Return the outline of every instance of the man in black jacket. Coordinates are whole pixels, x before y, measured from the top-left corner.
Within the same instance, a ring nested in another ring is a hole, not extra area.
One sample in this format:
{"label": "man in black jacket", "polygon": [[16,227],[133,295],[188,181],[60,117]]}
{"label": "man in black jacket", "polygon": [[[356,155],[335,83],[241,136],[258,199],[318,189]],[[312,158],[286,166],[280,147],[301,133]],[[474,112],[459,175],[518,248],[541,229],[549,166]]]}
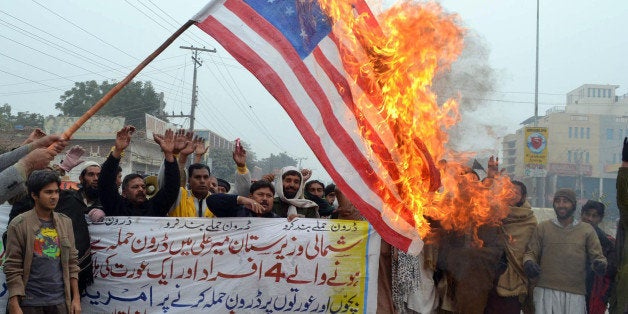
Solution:
{"label": "man in black jacket", "polygon": [[177,198],[179,190],[179,170],[174,154],[174,134],[173,130],[167,130],[164,135],[153,134],[154,139],[160,147],[165,156],[165,185],[150,199],[146,198],[146,186],[141,175],[137,174],[128,174],[122,181],[122,196],[118,192],[115,181],[120,160],[124,151],[129,146],[132,133],[136,130],[133,126],[126,126],[116,133],[115,144],[112,151],[103,165],[98,187],[104,212],[109,216],[166,216],[169,210]]}
{"label": "man in black jacket", "polygon": [[81,185],[79,191],[71,190],[62,190],[59,197],[59,201],[55,211],[62,213],[69,217],[72,221],[73,228],[75,239],[75,245],[78,252],[78,264],[80,269],[78,282],[79,288],[79,292],[83,292],[86,287],[93,282],[92,265],[88,225],[86,221],[86,215],[92,216],[97,212],[102,212],[101,205],[98,194],[98,181],[101,170],[100,164],[89,160],[82,165],[83,169],[79,176],[79,181]]}

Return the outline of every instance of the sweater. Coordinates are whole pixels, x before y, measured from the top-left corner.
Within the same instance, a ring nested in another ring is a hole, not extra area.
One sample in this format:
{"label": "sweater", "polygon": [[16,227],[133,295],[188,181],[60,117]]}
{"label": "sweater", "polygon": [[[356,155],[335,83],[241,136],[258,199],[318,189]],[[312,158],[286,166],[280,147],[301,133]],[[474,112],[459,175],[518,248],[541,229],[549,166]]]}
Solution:
{"label": "sweater", "polygon": [[577,221],[566,227],[559,226],[551,220],[547,220],[540,223],[530,239],[523,261],[533,261],[539,264],[541,269],[537,286],[581,295],[586,295],[586,281],[587,259],[592,266],[597,260],[606,268],[606,259],[603,254],[596,232],[591,225]]}

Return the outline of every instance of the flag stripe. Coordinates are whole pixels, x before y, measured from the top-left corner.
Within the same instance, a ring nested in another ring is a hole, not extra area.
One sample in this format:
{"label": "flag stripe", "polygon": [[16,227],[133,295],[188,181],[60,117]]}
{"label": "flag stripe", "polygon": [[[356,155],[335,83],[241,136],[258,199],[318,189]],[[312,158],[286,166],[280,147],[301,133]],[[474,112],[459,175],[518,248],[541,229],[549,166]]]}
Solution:
{"label": "flag stripe", "polygon": [[[196,16],[208,16],[204,21],[198,21],[197,26],[222,43],[235,58],[255,75],[260,81],[282,105],[314,152],[339,187],[388,242],[401,249],[419,251],[423,244],[413,226],[414,222],[407,209],[403,210],[402,220],[394,221],[396,216],[390,212],[403,207],[393,189],[378,193],[377,185],[387,186],[391,182],[378,176],[383,173],[365,157],[367,151],[361,139],[356,137],[357,127],[354,120],[346,117],[350,113],[346,107],[355,108],[351,95],[351,85],[343,75],[344,69],[338,66],[338,58],[331,62],[326,56],[336,57],[338,47],[334,45],[332,40],[324,39],[326,50],[317,49],[303,60],[285,40],[279,31],[242,1],[227,0],[224,6],[209,6],[213,12],[201,12]],[[383,203],[383,198],[396,200],[397,206],[390,208]],[[377,138],[382,148],[387,143]],[[332,45],[333,52],[328,51]]]}
{"label": "flag stripe", "polygon": [[318,46],[313,52],[314,57],[331,81],[338,85],[337,89],[343,101],[356,120],[363,120],[362,125],[367,129],[363,133],[368,134],[368,138],[371,142],[371,148],[375,150],[382,150],[382,155],[384,155],[384,160],[389,160],[392,162],[383,164],[393,181],[397,181],[399,178],[399,172],[393,162],[393,158],[384,144],[382,140],[377,134],[376,130],[372,127],[371,123],[364,118],[364,113],[358,109],[353,100],[351,93],[351,87],[347,81],[345,76],[338,71],[329,61]]}
{"label": "flag stripe", "polygon": [[[326,91],[333,105],[336,119],[343,121],[343,125],[346,130],[349,130],[349,134],[354,136],[357,143],[364,143],[362,138],[359,137],[359,127],[357,123],[362,119],[371,126],[375,123],[381,122],[377,112],[370,110],[357,112],[353,99],[360,99],[359,96],[364,94],[360,88],[346,79],[344,69],[341,63],[338,48],[334,42],[328,37],[319,42],[318,48],[312,52],[318,62],[327,76],[318,76],[319,80],[330,79],[319,84],[330,86]],[[394,145],[389,147],[386,143],[394,143],[394,139],[386,124],[378,123],[378,136],[376,140],[370,140],[387,146],[384,149],[391,153],[389,159],[394,166],[399,159],[394,154]],[[394,181],[396,178],[391,175],[391,179],[383,181],[391,192],[395,192]],[[375,132],[375,128],[370,127],[369,132]],[[384,175],[381,179],[388,179]],[[373,106],[368,104],[364,104],[364,106]],[[318,57],[319,51],[322,56]],[[393,196],[399,199],[398,195]],[[318,73],[318,71],[312,73]]]}
{"label": "flag stripe", "polygon": [[[247,66],[252,73],[265,73],[262,82],[268,89],[278,93],[274,94],[282,104],[292,103],[292,106],[284,106],[285,110],[295,119],[305,119],[299,111],[290,109],[296,106],[287,88],[281,79],[265,61],[257,55],[255,51],[241,41],[213,17],[209,16],[199,27],[216,38],[222,38],[230,43],[231,53],[238,61]],[[371,204],[364,199],[366,195],[364,189],[359,193],[353,190],[352,186],[359,185],[359,181],[352,184],[346,181],[345,177],[352,178],[346,174],[342,175],[338,173],[327,155],[317,153],[317,156],[344,193],[353,200],[355,200],[354,204],[373,225],[377,227],[377,231],[389,243],[397,247],[406,249],[412,246],[412,239],[401,235],[387,224],[382,218],[381,213],[374,205],[384,206],[374,199]],[[309,140],[317,138],[314,131],[308,123],[297,124],[297,129]],[[314,141],[307,141],[315,152],[325,151],[321,144]],[[253,66],[254,64],[260,67]]]}
{"label": "flag stripe", "polygon": [[[305,91],[323,117],[333,115],[333,110],[318,81],[311,73],[316,73],[305,68],[306,66],[292,46],[273,25],[265,20],[260,21],[257,17],[257,12],[241,1],[226,1],[225,6],[247,24],[250,28],[278,51],[297,77],[301,85],[308,87]],[[392,207],[397,209],[402,218],[409,224],[414,225],[414,220],[411,213],[407,210],[393,192],[389,190],[387,185],[383,184],[383,180],[379,178],[379,172],[364,156],[365,149],[360,149],[350,137],[337,119],[321,119],[324,125],[332,139],[353,165],[357,172],[372,190],[383,198],[388,195]],[[374,134],[370,139],[377,145],[381,140]],[[399,179],[399,173],[395,171],[393,181]],[[378,184],[385,188],[382,192],[377,188]],[[380,152],[384,151],[389,158],[388,150],[379,149]],[[293,121],[306,121],[310,119],[297,120]],[[353,153],[360,150],[361,154]],[[302,103],[301,107],[305,107]]]}
{"label": "flag stripe", "polygon": [[[399,172],[393,160],[389,150],[385,146],[375,130],[370,123],[363,118],[363,114],[356,106],[351,97],[347,91],[342,98],[345,104],[354,115],[355,119],[361,119],[366,130],[365,134],[371,142],[371,148],[385,160],[391,161],[383,164],[384,168],[388,171],[392,181],[396,182],[400,177]],[[331,81],[339,85],[341,90],[346,90],[350,91],[350,87],[345,77],[337,71],[337,69],[330,64],[320,49],[316,48],[313,53],[319,64]],[[394,194],[395,203],[391,204],[394,208],[398,208],[398,214],[407,222],[411,225],[415,224],[414,219],[411,212],[398,200],[398,196]],[[392,193],[392,190],[384,192]]]}

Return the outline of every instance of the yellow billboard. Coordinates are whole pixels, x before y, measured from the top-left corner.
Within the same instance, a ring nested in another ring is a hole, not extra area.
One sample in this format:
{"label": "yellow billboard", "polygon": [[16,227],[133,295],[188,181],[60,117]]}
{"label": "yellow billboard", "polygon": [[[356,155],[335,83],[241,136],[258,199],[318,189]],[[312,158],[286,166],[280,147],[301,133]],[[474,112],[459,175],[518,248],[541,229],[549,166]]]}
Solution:
{"label": "yellow billboard", "polygon": [[526,176],[535,177],[543,177],[547,175],[547,167],[548,159],[547,155],[548,133],[548,129],[545,127],[525,127],[525,141],[524,156],[525,172]]}

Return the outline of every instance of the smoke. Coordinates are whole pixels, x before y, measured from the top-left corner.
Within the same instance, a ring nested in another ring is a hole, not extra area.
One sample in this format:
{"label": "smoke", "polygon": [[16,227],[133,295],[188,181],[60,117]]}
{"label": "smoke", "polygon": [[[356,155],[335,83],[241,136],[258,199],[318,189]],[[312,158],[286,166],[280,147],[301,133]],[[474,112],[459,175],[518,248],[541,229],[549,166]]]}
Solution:
{"label": "smoke", "polygon": [[471,30],[467,30],[464,41],[465,46],[459,59],[451,65],[449,69],[444,69],[437,74],[434,80],[433,89],[438,96],[438,102],[442,103],[451,98],[458,100],[461,120],[448,131],[450,138],[448,145],[449,149],[459,152],[472,151],[476,153],[483,153],[496,155],[499,149],[501,137],[507,132],[507,125],[498,126],[499,121],[496,117],[501,113],[491,112],[486,99],[490,97],[497,83],[497,76],[495,70],[489,65],[489,57],[490,51],[485,40]]}

